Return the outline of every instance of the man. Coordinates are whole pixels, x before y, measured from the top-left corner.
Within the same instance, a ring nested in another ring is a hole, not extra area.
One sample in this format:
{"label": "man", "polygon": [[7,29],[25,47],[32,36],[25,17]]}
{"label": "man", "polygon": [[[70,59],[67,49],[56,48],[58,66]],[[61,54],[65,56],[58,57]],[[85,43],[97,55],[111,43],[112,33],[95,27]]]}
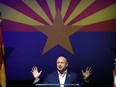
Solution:
{"label": "man", "polygon": [[[68,64],[67,59],[65,57],[61,56],[59,57],[58,58],[56,62],[57,68],[58,70],[48,75],[47,76],[44,81],[43,84],[73,84],[77,84],[77,82],[80,86],[79,87],[83,86],[82,85],[78,79],[77,74],[75,74],[75,73],[68,70],[67,71]],[[42,71],[38,72],[38,70],[36,66],[32,68],[32,71],[31,71],[35,79],[34,83],[38,82],[39,80],[39,76],[41,75]],[[87,82],[87,80],[86,80],[91,74],[91,70],[92,72],[91,68],[86,68],[85,73],[82,69],[83,80],[82,83]],[[52,85],[52,87],[64,87],[64,85],[57,86],[55,85],[54,86]],[[71,86],[67,86],[65,87],[69,87]]]}

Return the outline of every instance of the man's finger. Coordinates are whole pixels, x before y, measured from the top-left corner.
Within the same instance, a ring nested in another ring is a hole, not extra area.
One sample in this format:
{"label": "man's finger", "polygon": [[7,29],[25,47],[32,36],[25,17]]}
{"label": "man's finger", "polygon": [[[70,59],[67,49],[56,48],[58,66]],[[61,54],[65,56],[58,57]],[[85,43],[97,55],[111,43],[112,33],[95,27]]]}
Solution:
{"label": "man's finger", "polygon": [[42,69],[40,72],[41,75],[42,71]]}
{"label": "man's finger", "polygon": [[85,73],[83,72],[85,71],[81,70],[82,73]]}

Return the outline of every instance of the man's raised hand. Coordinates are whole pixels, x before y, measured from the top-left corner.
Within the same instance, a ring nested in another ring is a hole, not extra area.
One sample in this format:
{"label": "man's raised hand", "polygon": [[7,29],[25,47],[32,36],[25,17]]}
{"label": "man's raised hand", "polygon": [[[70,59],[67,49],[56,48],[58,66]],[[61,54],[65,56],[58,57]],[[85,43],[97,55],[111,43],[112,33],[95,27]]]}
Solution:
{"label": "man's raised hand", "polygon": [[33,66],[31,71],[35,79],[38,79],[42,72],[43,71],[38,72],[37,66]]}

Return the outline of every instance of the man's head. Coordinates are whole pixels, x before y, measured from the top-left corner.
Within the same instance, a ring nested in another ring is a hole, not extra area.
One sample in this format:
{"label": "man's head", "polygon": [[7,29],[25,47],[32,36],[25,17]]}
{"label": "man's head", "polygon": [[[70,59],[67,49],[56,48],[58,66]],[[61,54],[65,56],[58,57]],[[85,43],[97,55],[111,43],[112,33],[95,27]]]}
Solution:
{"label": "man's head", "polygon": [[66,58],[62,56],[58,57],[58,58],[56,62],[57,66],[57,68],[60,72],[64,72],[67,68],[68,67],[68,63]]}

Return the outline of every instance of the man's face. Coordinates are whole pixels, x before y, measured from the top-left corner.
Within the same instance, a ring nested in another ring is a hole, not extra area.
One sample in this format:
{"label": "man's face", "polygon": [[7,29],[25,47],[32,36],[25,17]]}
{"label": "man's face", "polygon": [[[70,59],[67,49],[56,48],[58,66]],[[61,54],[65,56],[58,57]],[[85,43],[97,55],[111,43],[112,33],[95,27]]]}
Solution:
{"label": "man's face", "polygon": [[66,59],[66,58],[61,56],[61,57],[58,58],[56,64],[57,62],[57,69],[60,71],[65,71],[68,65],[68,63]]}

